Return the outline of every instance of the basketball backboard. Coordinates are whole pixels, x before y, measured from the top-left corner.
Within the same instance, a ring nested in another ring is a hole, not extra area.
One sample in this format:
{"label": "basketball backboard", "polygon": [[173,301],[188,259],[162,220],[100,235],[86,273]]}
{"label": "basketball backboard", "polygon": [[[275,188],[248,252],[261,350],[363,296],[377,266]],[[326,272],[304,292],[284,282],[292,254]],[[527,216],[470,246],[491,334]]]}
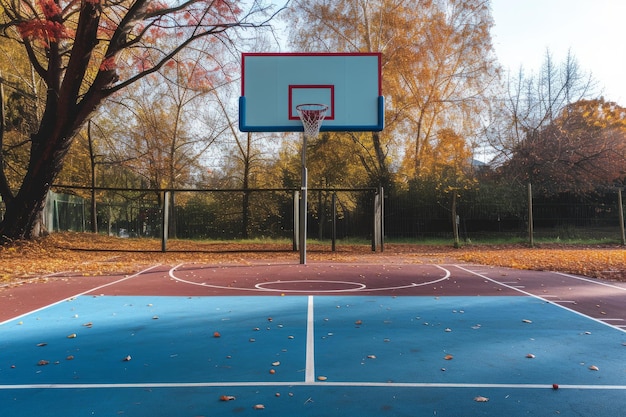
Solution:
{"label": "basketball backboard", "polygon": [[239,129],[244,132],[303,132],[303,126],[295,106],[302,104],[326,104],[328,108],[320,130],[325,131],[381,131],[384,126],[384,99],[381,92],[381,54],[377,53],[243,53],[242,60],[241,96],[239,100]]}

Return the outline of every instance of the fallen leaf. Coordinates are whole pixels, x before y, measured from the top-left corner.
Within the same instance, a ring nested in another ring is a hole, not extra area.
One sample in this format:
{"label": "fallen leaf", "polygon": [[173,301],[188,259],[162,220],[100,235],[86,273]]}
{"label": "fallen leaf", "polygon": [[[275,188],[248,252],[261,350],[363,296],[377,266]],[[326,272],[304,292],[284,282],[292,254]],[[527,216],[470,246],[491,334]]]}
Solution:
{"label": "fallen leaf", "polygon": [[478,396],[474,398],[474,401],[479,402],[488,402],[489,400],[489,398],[481,396]]}
{"label": "fallen leaf", "polygon": [[234,396],[227,395],[224,395],[220,396],[220,401],[231,401],[236,399],[236,397]]}

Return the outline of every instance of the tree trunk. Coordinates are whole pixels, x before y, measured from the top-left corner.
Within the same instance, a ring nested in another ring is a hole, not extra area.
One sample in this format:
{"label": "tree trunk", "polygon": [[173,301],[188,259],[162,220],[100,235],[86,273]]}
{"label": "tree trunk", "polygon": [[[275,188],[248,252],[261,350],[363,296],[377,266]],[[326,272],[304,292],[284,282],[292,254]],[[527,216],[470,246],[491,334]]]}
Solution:
{"label": "tree trunk", "polygon": [[16,195],[5,199],[6,210],[4,218],[0,223],[0,242],[12,241],[26,239],[33,239],[40,236],[46,232],[42,224],[42,214],[48,192],[54,180],[61,170],[63,160],[72,141],[71,137],[60,135],[54,137],[38,134],[32,136],[32,147],[28,169],[22,182],[22,186]]}

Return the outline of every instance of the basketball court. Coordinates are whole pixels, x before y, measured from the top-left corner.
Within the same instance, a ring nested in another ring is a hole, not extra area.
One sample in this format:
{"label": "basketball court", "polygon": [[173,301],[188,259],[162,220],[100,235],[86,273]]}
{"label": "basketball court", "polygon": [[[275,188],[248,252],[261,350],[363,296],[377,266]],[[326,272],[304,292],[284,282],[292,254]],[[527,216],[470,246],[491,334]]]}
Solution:
{"label": "basketball court", "polygon": [[[297,229],[301,263],[209,265],[196,264],[154,265],[132,275],[88,277],[59,274],[0,288],[0,409],[2,416],[222,416],[226,415],[317,416],[500,416],[555,415],[613,417],[626,410],[626,285],[548,272],[520,271],[463,264],[418,264],[397,259],[390,262],[306,263],[307,141],[322,131],[381,131],[384,127],[384,101],[381,90],[381,54],[244,54],[242,58],[242,95],[239,99],[241,132],[302,132],[302,176]],[[374,234],[384,235],[381,221]]]}
{"label": "basketball court", "polygon": [[616,416],[626,407],[626,286],[549,272],[519,271],[475,265],[341,264],[317,262],[308,264],[246,265],[157,265],[134,275],[101,277],[55,276],[0,290],[0,402],[4,416],[47,415],[209,416],[213,415],[336,416],[581,415]]}

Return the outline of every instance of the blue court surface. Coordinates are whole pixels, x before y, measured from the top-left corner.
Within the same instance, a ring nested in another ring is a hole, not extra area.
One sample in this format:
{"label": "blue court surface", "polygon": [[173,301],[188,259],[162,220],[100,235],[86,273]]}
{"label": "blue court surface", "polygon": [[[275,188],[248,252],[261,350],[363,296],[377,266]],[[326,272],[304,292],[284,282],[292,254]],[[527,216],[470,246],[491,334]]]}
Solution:
{"label": "blue court surface", "polygon": [[586,416],[611,417],[626,415],[626,332],[534,297],[448,296],[444,297],[340,296],[192,297],[155,296],[82,296],[65,301],[0,324],[0,416],[25,416],[305,416]]}

